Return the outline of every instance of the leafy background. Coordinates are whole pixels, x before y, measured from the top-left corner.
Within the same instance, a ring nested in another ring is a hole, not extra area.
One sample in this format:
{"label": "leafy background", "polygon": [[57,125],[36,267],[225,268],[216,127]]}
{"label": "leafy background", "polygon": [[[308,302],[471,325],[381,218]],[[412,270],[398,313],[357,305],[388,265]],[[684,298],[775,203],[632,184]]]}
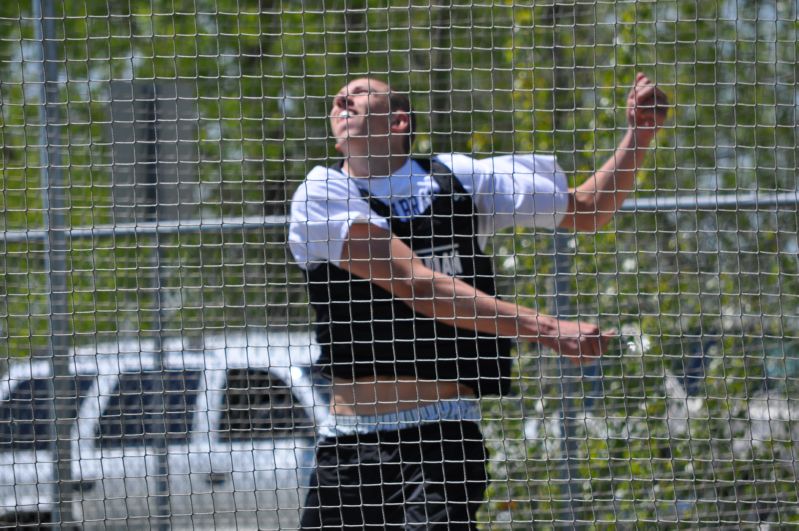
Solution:
{"label": "leafy background", "polygon": [[[114,185],[123,165],[115,163],[113,83],[189,86],[191,170],[183,173],[180,217],[207,218],[285,214],[292,192],[312,167],[336,160],[325,121],[332,93],[355,76],[374,75],[409,93],[420,123],[416,153],[460,151],[478,156],[529,151],[554,153],[575,183],[587,178],[610,154],[625,129],[623,100],[637,70],[646,72],[669,94],[673,111],[637,181],[637,197],[797,192],[797,2],[791,1],[720,0],[599,2],[474,2],[358,0],[237,2],[196,0],[187,11],[168,1],[67,0],[57,3],[58,117],[61,186],[55,183],[69,227],[101,226],[161,214],[141,206],[126,212],[114,200]],[[557,309],[562,315],[592,320],[623,334],[598,367],[560,367],[553,353],[522,345],[514,396],[483,402],[493,481],[482,517],[487,527],[545,527],[578,519],[600,527],[652,522],[779,523],[799,521],[796,474],[797,442],[797,213],[795,204],[778,207],[702,208],[621,214],[597,233],[575,237],[561,251],[570,257],[569,273],[560,289],[571,302]],[[96,237],[70,240],[65,273],[68,308],[51,319],[44,245],[36,240],[0,243],[0,348],[3,356],[46,356],[53,319],[63,319],[72,345],[118,340],[122,337],[179,336],[190,342],[206,334],[247,327],[305,327],[311,321],[299,270],[291,265],[284,228],[189,235]],[[39,51],[32,5],[21,0],[0,3],[0,231],[36,230],[43,224]],[[522,304],[554,312],[555,239],[548,233],[520,230],[495,237],[492,246],[504,295]],[[157,154],[149,163],[156,178],[169,166]]]}

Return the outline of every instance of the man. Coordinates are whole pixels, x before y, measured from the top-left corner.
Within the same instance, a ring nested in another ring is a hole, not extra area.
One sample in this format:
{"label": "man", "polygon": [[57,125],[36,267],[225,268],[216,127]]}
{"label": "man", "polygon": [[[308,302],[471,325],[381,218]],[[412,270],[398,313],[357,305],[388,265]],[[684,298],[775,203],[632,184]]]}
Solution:
{"label": "man", "polygon": [[414,127],[409,100],[378,79],[363,78],[350,82],[335,95],[330,115],[331,129],[343,161],[334,168],[315,167],[293,196],[289,242],[296,261],[306,272],[322,353],[318,368],[331,379],[331,421],[320,430],[315,474],[302,517],[303,528],[472,528],[487,485],[486,453],[479,427],[478,397],[505,393],[509,387],[511,339],[539,343],[573,359],[601,356],[611,336],[593,324],[560,320],[496,297],[491,259],[481,251],[487,236],[512,225],[594,231],[610,220],[634,185],[635,173],[666,116],[665,95],[640,73],[627,101],[628,130],[613,156],[588,181],[571,190],[552,156],[512,155],[478,161],[464,155],[441,154],[429,159],[410,159]]}

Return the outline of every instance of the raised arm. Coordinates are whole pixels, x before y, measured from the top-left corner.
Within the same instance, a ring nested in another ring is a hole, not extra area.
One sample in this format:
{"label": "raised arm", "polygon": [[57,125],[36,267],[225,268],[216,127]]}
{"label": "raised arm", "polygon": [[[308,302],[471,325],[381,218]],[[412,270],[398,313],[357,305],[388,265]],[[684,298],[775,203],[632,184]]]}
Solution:
{"label": "raised arm", "polygon": [[560,227],[581,231],[594,231],[606,224],[618,210],[634,187],[636,173],[640,168],[657,131],[664,123],[668,114],[668,100],[665,94],[650,81],[643,73],[638,73],[635,84],[628,95],[627,102],[627,111],[628,129],[612,157],[599,168],[594,175],[576,188],[571,190],[568,210],[561,223]]}
{"label": "raised arm", "polygon": [[351,226],[339,266],[357,276],[368,280],[391,293],[418,313],[455,327],[542,343],[568,357],[593,357],[601,355],[612,335],[599,333],[597,325],[560,320],[494,297],[480,291],[460,280],[434,271],[425,266],[407,245],[388,231],[366,223],[357,223]]}

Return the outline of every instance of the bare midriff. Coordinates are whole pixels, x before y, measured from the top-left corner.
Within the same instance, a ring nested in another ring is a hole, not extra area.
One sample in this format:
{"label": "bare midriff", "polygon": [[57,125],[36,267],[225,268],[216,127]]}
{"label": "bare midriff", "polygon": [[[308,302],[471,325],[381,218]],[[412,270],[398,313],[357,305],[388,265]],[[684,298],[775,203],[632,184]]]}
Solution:
{"label": "bare midriff", "polygon": [[461,398],[474,398],[474,393],[470,388],[456,382],[420,381],[413,378],[370,376],[353,381],[334,379],[332,385],[331,412],[338,415],[351,415],[372,416],[424,407],[441,400]]}

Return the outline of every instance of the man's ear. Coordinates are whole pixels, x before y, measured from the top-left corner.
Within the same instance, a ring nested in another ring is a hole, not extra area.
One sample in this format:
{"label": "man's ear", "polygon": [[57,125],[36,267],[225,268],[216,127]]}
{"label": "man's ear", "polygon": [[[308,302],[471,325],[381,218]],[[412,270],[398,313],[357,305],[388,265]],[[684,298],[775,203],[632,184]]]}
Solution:
{"label": "man's ear", "polygon": [[402,110],[392,111],[391,117],[391,121],[390,126],[392,133],[406,133],[406,134],[410,132],[410,119],[408,113]]}

